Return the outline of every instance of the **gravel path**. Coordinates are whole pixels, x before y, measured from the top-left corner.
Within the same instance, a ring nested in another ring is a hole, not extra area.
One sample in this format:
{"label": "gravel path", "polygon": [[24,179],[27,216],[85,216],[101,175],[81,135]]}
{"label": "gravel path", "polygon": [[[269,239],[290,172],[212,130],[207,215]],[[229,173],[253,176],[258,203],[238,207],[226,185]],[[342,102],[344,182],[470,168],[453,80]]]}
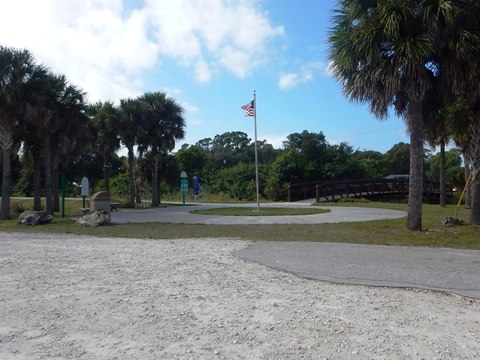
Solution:
{"label": "gravel path", "polygon": [[192,239],[157,241],[34,234],[0,233],[0,359],[302,359],[480,359],[480,301],[446,294],[426,291],[332,284],[306,279],[235,258],[231,253],[248,246],[249,242],[229,239]]}

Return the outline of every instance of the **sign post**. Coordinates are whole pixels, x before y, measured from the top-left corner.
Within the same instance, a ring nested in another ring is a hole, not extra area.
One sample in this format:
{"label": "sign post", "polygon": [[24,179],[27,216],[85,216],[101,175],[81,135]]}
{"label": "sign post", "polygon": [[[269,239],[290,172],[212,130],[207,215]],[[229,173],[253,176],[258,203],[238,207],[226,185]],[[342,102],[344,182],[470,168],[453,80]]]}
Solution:
{"label": "sign post", "polygon": [[180,188],[182,195],[182,200],[184,206],[185,204],[185,196],[188,191],[188,180],[187,175],[185,171],[182,171],[180,175]]}
{"label": "sign post", "polygon": [[83,177],[81,183],[81,195],[83,199],[83,208],[85,208],[85,199],[88,195],[89,197],[89,181],[87,177]]}

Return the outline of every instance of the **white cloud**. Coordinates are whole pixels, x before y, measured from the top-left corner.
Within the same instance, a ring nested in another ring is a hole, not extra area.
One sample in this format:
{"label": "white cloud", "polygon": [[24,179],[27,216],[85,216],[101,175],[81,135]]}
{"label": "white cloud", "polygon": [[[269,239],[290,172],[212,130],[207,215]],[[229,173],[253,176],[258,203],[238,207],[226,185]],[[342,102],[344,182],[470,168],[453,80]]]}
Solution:
{"label": "white cloud", "polygon": [[288,73],[286,74],[282,74],[280,77],[278,84],[279,88],[283,90],[286,89],[296,87],[299,83],[301,79],[300,78],[298,74],[294,73]]}
{"label": "white cloud", "polygon": [[278,87],[282,90],[293,88],[298,86],[312,81],[318,76],[331,76],[331,69],[332,63],[316,62],[310,62],[303,65],[298,72],[293,72],[281,74],[280,75],[278,83]]}
{"label": "white cloud", "polygon": [[143,91],[142,72],[154,68],[166,57],[193,69],[196,81],[207,82],[224,70],[240,77],[248,76],[255,67],[268,61],[268,43],[283,34],[283,28],[273,26],[265,13],[260,9],[257,0],[174,0],[147,0],[143,1],[123,0],[0,0],[0,45],[29,49],[38,61],[48,66],[55,72],[65,74],[70,81],[88,92],[90,101],[111,100],[139,95]]}
{"label": "white cloud", "polygon": [[210,80],[211,72],[206,73],[198,69],[215,68],[221,65],[238,77],[243,77],[249,74],[254,67],[264,62],[267,56],[266,45],[269,40],[282,35],[284,31],[282,27],[273,27],[265,14],[259,12],[253,0],[243,0],[235,2],[224,0],[199,0],[195,1],[183,0],[147,0],[145,11],[148,12],[161,52],[170,56],[177,57],[189,65],[193,62],[196,68],[196,76],[199,81],[205,81]]}
{"label": "white cloud", "polygon": [[211,72],[207,63],[203,60],[199,60],[195,66],[195,76],[197,80],[197,81],[205,83],[210,81],[211,79]]}
{"label": "white cloud", "polygon": [[145,17],[140,11],[134,11],[126,18],[122,17],[123,8],[121,0],[94,0],[90,1],[72,0],[67,3],[62,0],[45,0],[41,1],[17,0],[15,2],[3,1],[2,8],[2,18],[0,22],[0,43],[10,46],[29,49],[38,61],[50,67],[52,71],[65,74],[70,81],[87,91],[90,101],[103,100],[117,100],[122,97],[138,95],[141,91],[142,83],[138,75],[141,71],[151,67],[157,62],[158,46],[147,38]]}

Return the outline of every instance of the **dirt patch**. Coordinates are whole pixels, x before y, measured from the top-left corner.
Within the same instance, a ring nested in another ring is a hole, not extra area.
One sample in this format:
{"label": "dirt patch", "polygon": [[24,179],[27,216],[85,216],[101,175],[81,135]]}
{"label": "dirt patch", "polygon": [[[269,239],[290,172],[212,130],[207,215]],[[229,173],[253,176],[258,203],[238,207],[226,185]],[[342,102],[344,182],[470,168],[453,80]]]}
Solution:
{"label": "dirt patch", "polygon": [[223,239],[191,239],[155,241],[55,235],[0,233],[0,359],[7,359],[230,359],[356,359],[406,359],[417,358],[440,359],[480,359],[480,301],[435,292],[332,284],[302,278],[235,258],[231,253],[249,245],[247,241]]}

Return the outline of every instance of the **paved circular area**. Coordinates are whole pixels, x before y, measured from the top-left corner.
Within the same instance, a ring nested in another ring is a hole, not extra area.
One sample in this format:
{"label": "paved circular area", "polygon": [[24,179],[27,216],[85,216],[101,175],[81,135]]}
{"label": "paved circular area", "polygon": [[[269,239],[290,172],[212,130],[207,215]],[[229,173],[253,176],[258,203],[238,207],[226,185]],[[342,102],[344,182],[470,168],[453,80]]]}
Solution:
{"label": "paved circular area", "polygon": [[[112,223],[139,223],[152,222],[175,223],[202,224],[222,224],[226,225],[243,224],[310,224],[331,223],[364,221],[401,218],[406,216],[406,212],[397,210],[389,210],[385,209],[332,206],[318,207],[325,209],[329,209],[331,212],[319,214],[288,216],[230,216],[191,214],[190,211],[194,210],[238,206],[246,206],[255,207],[256,205],[249,204],[245,205],[221,204],[189,204],[184,206],[170,206],[162,208],[149,208],[141,210],[123,210],[116,212],[112,212],[111,217]],[[261,206],[276,207],[309,207],[309,204],[301,203],[274,203],[272,204],[261,204]]]}

